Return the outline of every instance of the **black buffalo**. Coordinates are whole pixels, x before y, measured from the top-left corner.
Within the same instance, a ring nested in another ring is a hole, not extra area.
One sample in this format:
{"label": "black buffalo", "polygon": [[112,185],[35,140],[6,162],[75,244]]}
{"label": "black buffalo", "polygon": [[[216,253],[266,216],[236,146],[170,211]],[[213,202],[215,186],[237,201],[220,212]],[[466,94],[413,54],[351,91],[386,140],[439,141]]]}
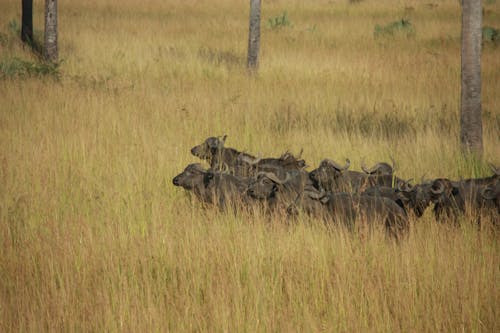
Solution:
{"label": "black buffalo", "polygon": [[247,177],[253,176],[262,171],[274,173],[281,176],[289,170],[300,170],[305,168],[306,164],[304,160],[294,156],[291,152],[286,152],[277,158],[258,158],[250,154],[239,151],[233,148],[224,147],[227,135],[220,137],[211,137],[207,139],[201,144],[196,146],[191,149],[191,153],[203,160],[207,160],[212,170],[221,171],[225,171],[233,175]]}
{"label": "black buffalo", "polygon": [[307,172],[300,170],[293,170],[285,174],[286,175],[285,179],[281,179],[273,173],[267,172],[260,172],[249,186],[247,192],[252,197],[266,202],[271,210],[284,209],[296,200],[297,196],[301,194],[307,186],[312,186]]}
{"label": "black buffalo", "polygon": [[342,192],[335,193],[320,191],[316,189],[307,188],[301,198],[288,207],[287,212],[292,215],[298,213],[298,208],[302,208],[307,214],[340,224],[346,226],[352,230],[356,223],[364,221],[371,227],[375,226],[378,223],[382,223],[388,233],[396,238],[407,232],[409,225],[407,215],[403,208],[391,199],[385,197],[365,195]]}
{"label": "black buffalo", "polygon": [[500,180],[500,176],[496,171],[495,174],[489,177],[479,178],[474,178],[457,181],[453,181],[446,178],[439,178],[434,180],[430,189],[432,201],[435,203],[434,212],[437,219],[440,220],[445,217],[456,219],[458,216],[467,212],[475,214],[488,207],[488,201],[483,195],[486,188],[494,187]]}
{"label": "black buffalo", "polygon": [[318,168],[310,172],[310,177],[317,188],[329,192],[359,192],[364,190],[369,187],[380,186],[394,187],[398,185],[403,185],[405,181],[392,175],[383,173],[381,174],[367,174],[362,172],[352,171],[348,170],[350,162],[347,158],[345,166],[342,166],[332,160],[326,159],[320,163]]}
{"label": "black buffalo", "polygon": [[379,196],[388,198],[395,202],[404,209],[407,214],[412,213],[417,217],[421,217],[424,213],[426,209],[431,203],[431,195],[430,191],[431,185],[430,183],[423,183],[412,186],[408,182],[403,185],[401,184],[396,188],[384,186],[377,186],[368,188],[362,193],[365,195]]}
{"label": "black buffalo", "polygon": [[189,164],[182,173],[173,178],[173,184],[182,187],[187,190],[192,191],[200,201],[217,206],[221,208],[235,207],[242,207],[250,202],[250,198],[246,194],[249,183],[249,179],[211,170],[205,170],[198,164]]}

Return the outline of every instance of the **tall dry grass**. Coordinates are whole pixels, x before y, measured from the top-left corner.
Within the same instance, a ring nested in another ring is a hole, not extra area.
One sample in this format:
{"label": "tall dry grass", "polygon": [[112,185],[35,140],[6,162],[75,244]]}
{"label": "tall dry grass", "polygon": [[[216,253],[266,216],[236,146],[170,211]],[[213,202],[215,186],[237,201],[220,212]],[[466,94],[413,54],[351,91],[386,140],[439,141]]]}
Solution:
{"label": "tall dry grass", "polygon": [[[363,158],[369,163],[395,157],[399,175],[406,178],[483,176],[490,173],[485,162],[467,161],[459,154],[460,10],[457,0],[442,0],[433,7],[418,1],[362,1],[354,5],[344,1],[267,1],[263,3],[261,63],[258,77],[248,77],[245,68],[248,4],[231,1],[120,1],[105,1],[59,3],[61,78],[8,76],[0,79],[0,331],[275,331],[500,331],[498,319],[500,269],[498,231],[485,228],[478,230],[465,220],[460,227],[436,223],[430,212],[414,223],[408,239],[396,244],[377,232],[370,237],[324,226],[305,217],[291,225],[284,216],[269,220],[261,211],[225,213],[205,208],[171,184],[171,178],[196,159],[188,153],[192,146],[213,135],[228,134],[227,144],[250,152],[276,156],[288,149],[297,154],[304,147],[303,156],[313,168],[323,158],[350,159],[355,170]],[[499,165],[500,48],[485,43],[482,58],[485,160]],[[21,16],[18,1],[0,3],[0,60],[4,65],[14,58],[36,61],[7,25]],[[403,18],[409,18],[415,29],[414,37],[373,38],[374,27]],[[499,25],[500,8],[496,1],[485,2],[485,25]],[[291,25],[271,30],[267,19],[287,12]],[[35,2],[35,29],[43,27],[42,2]]]}

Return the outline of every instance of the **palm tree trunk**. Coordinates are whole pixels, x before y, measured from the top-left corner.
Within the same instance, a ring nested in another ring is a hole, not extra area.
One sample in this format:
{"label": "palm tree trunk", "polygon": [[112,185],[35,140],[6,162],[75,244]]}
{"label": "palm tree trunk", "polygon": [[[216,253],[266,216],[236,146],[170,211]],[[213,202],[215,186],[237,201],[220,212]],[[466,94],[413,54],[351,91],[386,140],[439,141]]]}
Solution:
{"label": "palm tree trunk", "polygon": [[33,41],[33,0],[22,0],[22,17],[21,36],[21,40],[31,45]]}
{"label": "palm tree trunk", "polygon": [[57,32],[58,28],[57,17],[57,0],[46,0],[45,5],[45,37],[44,56],[46,60],[53,62],[57,62],[58,58]]}
{"label": "palm tree trunk", "polygon": [[260,43],[260,27],[261,5],[261,0],[250,0],[250,15],[248,47],[247,68],[252,71],[256,71],[258,68],[259,60],[258,62]]}
{"label": "palm tree trunk", "polygon": [[462,0],[462,20],[461,75],[461,130],[460,135],[462,150],[465,153],[472,153],[481,156],[483,151],[482,128],[481,105],[481,50],[482,0]]}

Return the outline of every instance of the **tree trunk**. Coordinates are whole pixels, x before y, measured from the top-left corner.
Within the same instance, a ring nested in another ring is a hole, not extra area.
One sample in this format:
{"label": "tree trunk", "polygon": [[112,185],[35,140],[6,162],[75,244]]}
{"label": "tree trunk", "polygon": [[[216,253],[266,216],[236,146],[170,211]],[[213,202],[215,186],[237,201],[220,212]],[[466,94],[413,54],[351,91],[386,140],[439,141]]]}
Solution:
{"label": "tree trunk", "polygon": [[22,41],[32,45],[33,39],[33,0],[22,0],[22,16],[21,37]]}
{"label": "tree trunk", "polygon": [[482,155],[483,149],[481,108],[481,52],[482,32],[481,28],[482,22],[482,0],[462,0],[461,67],[461,116],[460,120],[461,130],[460,136],[462,151],[467,154],[472,153],[478,156]]}
{"label": "tree trunk", "polygon": [[259,61],[258,62],[260,43],[260,27],[261,5],[261,0],[250,0],[250,15],[248,47],[247,68],[252,71],[256,71],[258,69]]}
{"label": "tree trunk", "polygon": [[58,58],[57,32],[58,28],[57,19],[57,0],[46,0],[45,5],[45,35],[44,56],[46,60],[53,62],[57,62]]}

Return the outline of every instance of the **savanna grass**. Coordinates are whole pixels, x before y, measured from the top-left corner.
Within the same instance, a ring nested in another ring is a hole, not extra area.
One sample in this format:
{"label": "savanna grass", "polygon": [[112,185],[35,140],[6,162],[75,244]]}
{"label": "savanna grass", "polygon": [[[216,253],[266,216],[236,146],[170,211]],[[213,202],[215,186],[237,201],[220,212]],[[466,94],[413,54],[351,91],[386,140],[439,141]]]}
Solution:
{"label": "savanna grass", "polygon": [[[351,233],[304,216],[293,222],[282,216],[267,217],[260,208],[226,213],[205,207],[171,183],[171,179],[189,163],[197,161],[188,150],[209,136],[228,134],[227,145],[263,156],[278,156],[286,150],[302,154],[312,170],[322,158],[349,159],[356,170],[363,158],[368,164],[394,157],[400,178],[477,177],[491,174],[486,162],[499,165],[500,48],[485,43],[482,61],[485,160],[467,160],[459,152],[460,41],[460,2],[443,0],[432,6],[418,1],[263,1],[261,55],[258,76],[248,77],[245,67],[248,26],[248,3],[231,1],[120,1],[70,1],[59,4],[59,80],[37,75],[3,76],[0,83],[0,332],[13,331],[395,331],[500,331],[498,318],[500,269],[498,231],[487,217],[479,230],[467,216],[458,223],[436,223],[430,211],[412,225],[408,238],[398,242],[388,240],[380,230],[368,235],[363,229]],[[0,58],[36,62],[31,50],[14,39],[7,23],[21,18],[19,2],[0,3]],[[411,38],[398,35],[373,38],[374,28],[405,18],[415,30]],[[496,26],[500,15],[499,2],[485,2],[484,26]],[[275,29],[265,26],[265,22],[286,12],[291,24]],[[43,3],[35,2],[34,28],[43,28]]]}

